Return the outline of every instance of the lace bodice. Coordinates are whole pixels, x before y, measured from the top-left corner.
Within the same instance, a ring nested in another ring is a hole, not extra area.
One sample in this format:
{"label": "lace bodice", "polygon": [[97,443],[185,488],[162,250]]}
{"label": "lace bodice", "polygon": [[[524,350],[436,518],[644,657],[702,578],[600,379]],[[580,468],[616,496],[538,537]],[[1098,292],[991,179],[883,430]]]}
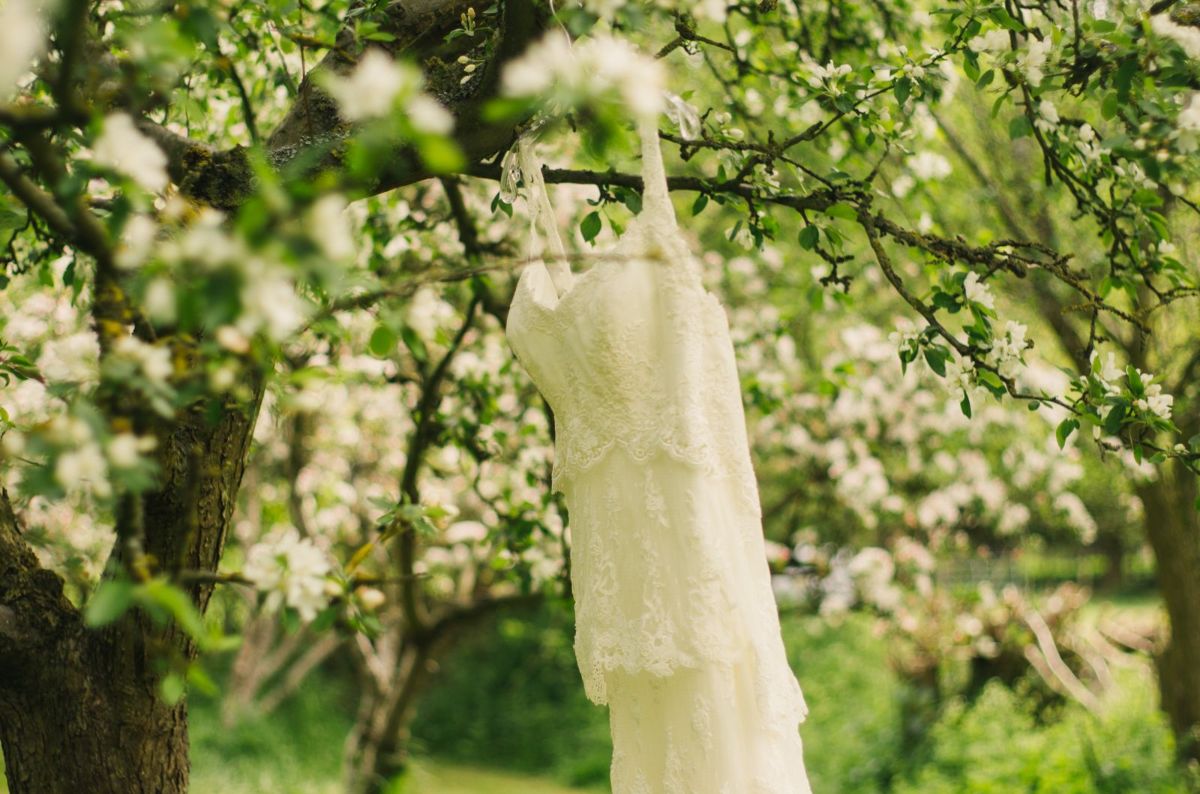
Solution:
{"label": "lace bodice", "polygon": [[757,489],[750,461],[739,382],[725,311],[701,283],[698,264],[675,225],[658,154],[656,130],[643,128],[644,208],[612,250],[600,254],[590,271],[573,275],[549,218],[549,205],[537,166],[522,155],[534,225],[540,220],[554,257],[525,267],[508,313],[507,334],[514,352],[553,409],[556,434],[554,486],[566,496],[572,535],[571,577],[576,619],[575,653],[588,697],[610,707],[614,743],[613,794],[809,794],[797,726],[807,712],[803,696],[786,659],[767,566]]}
{"label": "lace bodice", "polygon": [[758,505],[752,470],[744,464],[746,440],[738,381],[725,313],[714,296],[702,289],[695,261],[686,251],[660,251],[663,241],[642,224],[630,228],[616,249],[572,283],[570,290],[559,299],[547,269],[539,264],[528,266],[520,279],[509,314],[507,334],[518,357],[554,410],[556,431],[555,487],[561,489],[619,444],[634,460],[645,460],[662,450],[672,457],[739,480],[747,505]]}

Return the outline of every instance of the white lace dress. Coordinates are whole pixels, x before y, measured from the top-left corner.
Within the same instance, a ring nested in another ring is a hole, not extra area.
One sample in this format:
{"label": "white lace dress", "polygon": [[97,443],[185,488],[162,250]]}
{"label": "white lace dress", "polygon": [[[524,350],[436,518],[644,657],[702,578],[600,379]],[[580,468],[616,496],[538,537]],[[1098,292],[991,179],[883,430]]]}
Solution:
{"label": "white lace dress", "polygon": [[[564,265],[535,263],[523,271],[509,314],[507,330],[512,348],[555,412],[554,487],[566,496],[572,536],[572,581],[577,622],[575,649],[587,694],[596,703],[609,705],[614,752],[611,774],[614,794],[803,794],[809,791],[797,727],[807,712],[799,686],[787,664],[765,554],[757,489],[750,460],[740,390],[726,316],[718,301],[701,286],[698,265],[675,226],[654,132],[643,135],[645,206],[614,249],[582,276],[572,276]],[[523,157],[536,215],[548,220],[540,170]]]}

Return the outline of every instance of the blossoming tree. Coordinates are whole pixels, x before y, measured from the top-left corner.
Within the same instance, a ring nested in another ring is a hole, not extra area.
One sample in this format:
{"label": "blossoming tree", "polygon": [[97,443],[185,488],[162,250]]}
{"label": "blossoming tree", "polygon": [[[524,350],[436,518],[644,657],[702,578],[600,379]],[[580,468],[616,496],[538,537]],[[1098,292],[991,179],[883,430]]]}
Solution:
{"label": "blossoming tree", "polygon": [[[583,254],[640,207],[640,179],[621,169],[628,108],[666,110],[661,139],[676,151],[670,189],[688,194],[695,226],[725,248],[772,249],[822,269],[810,280],[777,275],[795,310],[830,299],[870,307],[869,292],[887,290],[911,318],[895,337],[899,362],[943,378],[964,418],[1019,401],[1053,419],[1058,448],[1071,443],[1158,467],[1140,493],[1173,635],[1158,664],[1164,701],[1185,758],[1200,754],[1200,529],[1197,525],[1196,268],[1183,252],[1194,243],[1199,35],[1196,5],[1178,2],[843,2],[561,3],[451,0],[313,5],[9,0],[0,11],[0,210],[4,482],[0,500],[0,733],[12,792],[185,791],[187,784],[186,684],[205,685],[196,657],[231,644],[204,616],[217,584],[252,583],[287,617],[333,621],[353,632],[369,684],[353,749],[369,789],[387,769],[370,760],[388,752],[432,648],[468,612],[560,575],[564,534],[540,477],[549,423],[498,347],[509,273],[521,263],[510,146],[517,135],[552,127],[573,161],[543,174],[591,201],[576,219]],[[264,464],[282,469],[283,492],[241,488],[257,425]],[[825,465],[873,492],[872,455],[825,449]],[[1032,358],[1067,368],[1063,378],[1028,378]],[[282,443],[260,416],[267,400],[286,421]],[[364,432],[404,440],[403,452],[361,442]],[[750,384],[752,397],[771,407],[769,377]],[[956,496],[922,506],[937,520]],[[320,456],[296,440],[322,438]]]}

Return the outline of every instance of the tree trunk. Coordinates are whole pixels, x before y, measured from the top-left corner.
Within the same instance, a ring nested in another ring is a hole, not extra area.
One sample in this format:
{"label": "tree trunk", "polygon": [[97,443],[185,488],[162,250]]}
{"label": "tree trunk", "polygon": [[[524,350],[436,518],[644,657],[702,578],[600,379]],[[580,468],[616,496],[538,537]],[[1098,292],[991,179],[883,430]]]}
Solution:
{"label": "tree trunk", "polygon": [[149,670],[113,669],[111,656],[100,639],[75,620],[51,646],[60,654],[55,663],[28,670],[19,687],[0,689],[0,739],[3,745],[10,794],[181,794],[187,791],[189,767],[186,703],[167,705],[158,698],[156,675]]}
{"label": "tree trunk", "polygon": [[376,686],[364,691],[355,728],[348,738],[346,747],[347,791],[351,794],[382,794],[392,780],[403,775],[408,769],[409,726],[415,709],[416,697],[428,674],[432,658],[429,643],[406,643],[391,679],[382,686]]}
{"label": "tree trunk", "polygon": [[[186,703],[166,704],[158,698],[158,684],[168,664],[187,664],[197,654],[193,641],[176,625],[157,626],[144,614],[134,611],[102,630],[88,630],[78,609],[65,598],[61,578],[42,567],[24,539],[7,494],[0,489],[0,737],[11,794],[180,794],[187,791],[189,766]],[[130,537],[139,541],[156,573],[171,576],[182,569],[215,572],[223,550],[262,393],[260,382],[251,403],[226,407],[215,419],[200,407],[185,416],[161,444],[158,458],[161,474],[158,490],[143,495],[140,508],[145,520],[140,533],[119,524],[110,572],[122,570]],[[187,592],[202,611],[207,604],[213,585],[195,584]]]}
{"label": "tree trunk", "polygon": [[1156,661],[1163,709],[1169,718],[1176,739],[1179,756],[1182,760],[1200,762],[1200,513],[1195,505],[1198,477],[1172,462],[1162,464],[1159,479],[1138,488],[1144,507],[1145,531],[1156,556],[1156,576],[1170,622],[1170,638]]}

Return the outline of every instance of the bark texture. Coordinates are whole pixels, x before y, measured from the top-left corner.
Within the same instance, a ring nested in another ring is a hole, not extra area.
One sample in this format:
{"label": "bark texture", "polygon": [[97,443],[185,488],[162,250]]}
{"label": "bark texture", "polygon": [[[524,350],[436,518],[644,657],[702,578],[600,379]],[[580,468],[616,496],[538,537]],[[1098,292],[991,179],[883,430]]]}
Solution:
{"label": "bark texture", "polygon": [[1141,487],[1138,492],[1143,502],[1146,535],[1155,553],[1158,584],[1170,621],[1170,638],[1156,661],[1163,709],[1171,722],[1180,759],[1200,763],[1200,514],[1195,505],[1197,494],[1197,477],[1180,466],[1169,463],[1162,465],[1159,479]]}
{"label": "bark texture", "polygon": [[[174,626],[160,627],[136,611],[100,632],[85,628],[80,612],[64,597],[61,578],[44,569],[23,539],[7,493],[0,498],[0,733],[10,794],[182,794],[188,787],[187,703],[166,704],[157,695],[165,658],[191,660],[196,651],[190,639]],[[185,418],[169,435],[159,460],[163,473],[161,488],[142,497],[141,511],[145,518],[144,544],[162,571],[185,567],[214,572],[224,544],[258,406],[257,398],[249,405],[227,406],[215,420],[200,409]],[[197,585],[190,594],[202,609],[211,594],[211,585]],[[116,558],[124,554],[119,526]]]}

